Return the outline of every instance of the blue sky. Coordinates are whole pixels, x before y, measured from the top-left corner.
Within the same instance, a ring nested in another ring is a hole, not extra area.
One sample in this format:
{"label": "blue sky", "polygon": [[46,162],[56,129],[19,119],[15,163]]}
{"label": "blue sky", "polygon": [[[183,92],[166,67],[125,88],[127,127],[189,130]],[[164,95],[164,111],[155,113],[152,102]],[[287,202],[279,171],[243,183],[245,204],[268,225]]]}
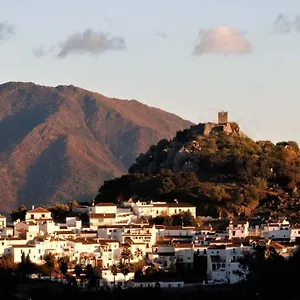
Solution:
{"label": "blue sky", "polygon": [[[255,139],[286,140],[300,141],[299,127],[300,95],[300,32],[293,30],[288,33],[282,33],[274,30],[274,22],[281,13],[291,22],[300,14],[300,0],[293,0],[161,0],[12,0],[1,0],[0,21],[3,33],[6,27],[6,37],[0,35],[0,82],[13,81],[29,81],[44,85],[71,84],[95,91],[107,96],[128,99],[136,99],[142,102],[177,114],[194,122],[215,120],[217,110],[228,110],[230,119],[240,122],[243,131]],[[240,33],[240,38],[249,43],[251,50],[235,55],[230,49],[227,55],[214,52],[211,45],[204,47],[205,51],[194,56],[194,51],[206,34],[215,30],[219,26],[228,26]],[[88,39],[89,45],[78,44],[76,38],[86,31],[90,34]],[[105,47],[97,34],[101,32],[101,38],[107,38]],[[86,51],[77,52],[78,47]],[[94,53],[87,51],[94,47]],[[119,49],[114,49],[116,41]],[[99,49],[97,42],[102,43]],[[14,32],[7,30],[13,28]]]}

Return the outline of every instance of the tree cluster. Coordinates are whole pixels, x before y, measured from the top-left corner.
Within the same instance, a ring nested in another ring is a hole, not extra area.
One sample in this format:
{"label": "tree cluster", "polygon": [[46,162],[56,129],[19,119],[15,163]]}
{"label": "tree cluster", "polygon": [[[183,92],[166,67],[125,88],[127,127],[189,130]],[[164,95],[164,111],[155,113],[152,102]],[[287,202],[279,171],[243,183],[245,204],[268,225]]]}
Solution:
{"label": "tree cluster", "polygon": [[196,219],[192,216],[190,212],[181,212],[183,213],[172,215],[173,216],[167,215],[163,215],[157,216],[154,218],[150,218],[149,221],[150,224],[160,225],[171,226],[194,226],[198,225]]}
{"label": "tree cluster", "polygon": [[247,253],[240,259],[241,270],[236,273],[244,279],[238,286],[238,287],[250,296],[260,297],[266,299],[271,296],[281,296],[287,299],[297,299],[299,295],[298,286],[299,278],[300,256],[300,250],[297,251],[287,258],[282,256],[276,252],[274,248],[263,246],[256,246],[254,252]]}

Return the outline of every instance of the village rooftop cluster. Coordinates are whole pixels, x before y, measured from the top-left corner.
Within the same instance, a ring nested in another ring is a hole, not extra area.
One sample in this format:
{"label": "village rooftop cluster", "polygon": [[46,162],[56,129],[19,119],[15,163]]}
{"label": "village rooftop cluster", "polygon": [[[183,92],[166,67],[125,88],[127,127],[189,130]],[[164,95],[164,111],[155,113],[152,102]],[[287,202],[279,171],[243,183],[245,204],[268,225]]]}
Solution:
{"label": "village rooftop cluster", "polygon": [[[200,257],[205,258],[206,266],[207,283],[228,283],[233,284],[244,278],[238,271],[240,267],[239,259],[246,252],[252,251],[255,245],[263,245],[271,247],[286,258],[293,253],[300,238],[300,226],[291,226],[287,219],[269,220],[262,222],[258,219],[252,220],[231,220],[226,230],[218,231],[210,225],[206,226],[175,226],[151,225],[144,220],[162,215],[172,215],[188,213],[196,218],[196,208],[188,203],[142,202],[129,201],[119,206],[113,203],[103,203],[74,207],[73,212],[78,215],[87,214],[89,218],[88,224],[84,224],[79,217],[67,217],[64,223],[55,222],[50,211],[41,207],[34,207],[26,213],[25,221],[18,220],[9,224],[5,216],[0,216],[0,255],[10,255],[15,263],[20,263],[22,255],[28,256],[33,263],[44,264],[44,256],[50,253],[57,258],[68,256],[70,260],[84,267],[89,264],[95,267],[101,267],[102,273],[101,284],[111,286],[116,282],[123,285],[124,277],[121,273],[112,274],[111,268],[120,261],[121,254],[124,248],[129,249],[132,254],[131,261],[133,263],[143,260],[147,263],[145,267],[152,264],[163,270],[169,270],[176,265],[188,269],[192,269],[196,259]],[[126,277],[126,283],[132,286],[142,286],[146,283],[134,281],[134,272],[129,272]],[[184,286],[184,282],[176,282],[170,281],[166,285],[180,287]],[[149,286],[156,283],[147,283]]]}

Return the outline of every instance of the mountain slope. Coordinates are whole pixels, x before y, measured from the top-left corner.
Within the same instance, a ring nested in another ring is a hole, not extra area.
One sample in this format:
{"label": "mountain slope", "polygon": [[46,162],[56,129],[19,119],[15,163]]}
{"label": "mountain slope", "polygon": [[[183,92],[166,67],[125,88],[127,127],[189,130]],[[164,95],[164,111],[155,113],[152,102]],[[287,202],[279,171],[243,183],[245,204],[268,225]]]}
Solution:
{"label": "mountain slope", "polygon": [[162,138],[171,138],[176,131],[190,126],[191,122],[183,120],[177,116],[132,100],[131,101],[108,98],[102,95],[72,86],[58,86],[54,88],[36,85],[32,83],[24,83],[10,82],[0,85],[0,211],[6,211],[22,203],[29,205],[36,203],[42,204],[52,201],[66,199],[73,197],[83,199],[95,194],[100,183],[107,179],[120,175],[125,172],[139,154],[146,151],[151,144],[155,143]]}

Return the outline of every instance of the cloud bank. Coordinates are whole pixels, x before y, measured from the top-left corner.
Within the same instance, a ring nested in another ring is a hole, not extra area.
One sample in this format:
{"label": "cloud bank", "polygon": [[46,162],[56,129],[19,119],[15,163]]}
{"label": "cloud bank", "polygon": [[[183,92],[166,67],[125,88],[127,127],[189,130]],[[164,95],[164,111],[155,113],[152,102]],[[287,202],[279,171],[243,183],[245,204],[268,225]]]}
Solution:
{"label": "cloud bank", "polygon": [[239,55],[248,54],[252,49],[251,43],[247,41],[239,31],[229,26],[218,26],[209,30],[201,30],[199,33],[199,40],[196,46],[195,46],[193,54],[195,55],[212,54]]}
{"label": "cloud bank", "polygon": [[60,49],[57,55],[60,58],[64,58],[72,54],[91,54],[95,55],[100,54],[107,51],[114,50],[121,50],[125,49],[125,41],[123,37],[117,36],[111,36],[102,32],[103,31],[96,32],[91,29],[87,29],[81,33],[76,33],[70,36],[58,46]]}
{"label": "cloud bank", "polygon": [[14,35],[15,33],[14,25],[9,24],[5,22],[0,22],[0,40],[3,40],[8,38]]}

